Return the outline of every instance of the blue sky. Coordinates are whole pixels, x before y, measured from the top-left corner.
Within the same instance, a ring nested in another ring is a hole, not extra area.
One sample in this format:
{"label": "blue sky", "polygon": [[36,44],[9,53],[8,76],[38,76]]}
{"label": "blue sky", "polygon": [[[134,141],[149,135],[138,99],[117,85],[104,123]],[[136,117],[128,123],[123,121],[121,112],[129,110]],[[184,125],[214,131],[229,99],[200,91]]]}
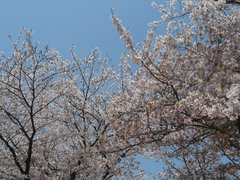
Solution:
{"label": "blue sky", "polygon": [[116,15],[123,21],[124,25],[129,26],[135,42],[143,40],[146,34],[148,28],[147,24],[152,21],[158,19],[159,14],[157,10],[151,7],[151,0],[67,0],[0,0],[1,4],[0,15],[1,19],[0,40],[0,47],[1,51],[7,51],[11,47],[11,43],[7,37],[9,33],[14,39],[20,31],[21,26],[34,30],[34,39],[40,41],[41,45],[49,44],[52,47],[56,48],[62,54],[63,58],[69,58],[72,44],[76,45],[78,52],[77,54],[81,56],[87,56],[94,47],[99,47],[103,55],[107,53],[114,63],[119,63],[120,59],[119,58],[124,48],[124,44],[119,38],[119,36],[110,19],[110,9],[114,8]]}
{"label": "blue sky", "polygon": [[[113,8],[115,13],[122,21],[125,26],[129,27],[135,43],[143,40],[149,27],[147,25],[148,23],[159,19],[160,15],[157,10],[152,8],[151,5],[152,0],[0,0],[1,5],[0,10],[1,23],[0,26],[0,50],[10,54],[12,46],[8,36],[9,34],[15,40],[20,31],[22,26],[34,30],[33,36],[35,41],[39,41],[41,46],[48,44],[52,47],[58,50],[64,59],[70,59],[70,49],[73,44],[76,46],[76,54],[80,57],[85,57],[96,47],[98,47],[104,56],[108,53],[108,57],[112,59],[112,63],[117,67],[120,62],[120,57],[124,50],[124,43],[119,39],[119,35],[112,23],[110,19],[111,12],[110,9]],[[142,164],[145,169],[149,171],[156,171],[158,164],[156,164],[151,161],[141,159]]]}

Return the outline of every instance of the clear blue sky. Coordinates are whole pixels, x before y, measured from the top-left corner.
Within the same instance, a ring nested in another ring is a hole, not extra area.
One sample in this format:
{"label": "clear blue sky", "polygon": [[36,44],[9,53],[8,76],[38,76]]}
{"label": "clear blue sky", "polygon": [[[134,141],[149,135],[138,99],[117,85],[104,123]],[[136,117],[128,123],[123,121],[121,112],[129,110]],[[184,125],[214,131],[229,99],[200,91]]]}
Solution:
{"label": "clear blue sky", "polygon": [[50,46],[56,48],[62,54],[63,58],[69,58],[70,54],[69,50],[73,44],[77,46],[78,54],[81,56],[86,56],[96,45],[101,50],[103,54],[108,53],[114,62],[119,63],[119,58],[124,48],[123,44],[110,19],[110,8],[114,8],[116,15],[123,21],[124,25],[130,27],[131,32],[133,35],[135,42],[143,40],[149,27],[146,25],[150,22],[159,18],[159,12],[151,7],[151,0],[0,0],[1,4],[0,9],[1,24],[0,35],[0,47],[1,51],[9,50],[11,43],[7,37],[9,33],[14,39],[20,31],[21,26],[34,30],[34,39],[40,41],[41,45],[50,44]]}
{"label": "clear blue sky", "polygon": [[[145,38],[148,27],[148,23],[159,19],[160,15],[157,10],[152,8],[151,5],[152,0],[0,0],[1,5],[0,10],[1,23],[0,26],[0,51],[3,51],[7,53],[11,52],[11,42],[8,38],[9,33],[15,40],[22,26],[34,30],[33,36],[35,41],[39,41],[41,46],[48,44],[52,47],[58,50],[64,59],[70,58],[70,49],[73,44],[76,45],[76,52],[79,57],[84,57],[88,55],[94,47],[98,47],[102,53],[103,57],[106,53],[111,58],[114,65],[119,64],[121,55],[124,50],[124,43],[119,39],[119,35],[112,23],[110,19],[111,10],[109,9],[114,8],[115,13],[122,21],[125,26],[129,27],[134,39],[135,44]],[[144,168],[149,171],[156,171],[158,165],[151,161],[141,160]]]}

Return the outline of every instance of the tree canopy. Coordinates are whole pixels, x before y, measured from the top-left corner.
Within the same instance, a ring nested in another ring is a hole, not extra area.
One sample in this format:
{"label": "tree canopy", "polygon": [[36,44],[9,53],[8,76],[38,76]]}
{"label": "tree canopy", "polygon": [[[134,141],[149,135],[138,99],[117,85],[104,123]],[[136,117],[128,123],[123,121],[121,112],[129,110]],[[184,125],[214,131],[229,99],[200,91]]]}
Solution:
{"label": "tree canopy", "polygon": [[[23,33],[17,41],[13,43],[14,50],[10,57],[1,52],[0,64],[0,179],[87,179],[147,179],[148,173],[140,168],[136,159],[136,155],[157,159],[165,164],[165,169],[152,176],[162,179],[240,179],[240,40],[240,14],[238,1],[212,0],[173,0],[168,2],[167,8],[154,2],[152,6],[158,9],[162,15],[160,20],[153,21],[145,39],[141,42],[135,44],[129,30],[123,26],[120,19],[112,12],[111,18],[125,45],[127,51],[122,54],[119,72],[109,66],[109,57],[102,57],[99,49],[94,49],[88,57],[82,59],[75,54],[73,46],[71,60],[63,60],[57,51],[46,46],[44,50],[40,50],[37,43],[32,42],[32,32],[23,28]],[[162,24],[167,24],[167,34],[156,34],[156,29],[161,28]]]}

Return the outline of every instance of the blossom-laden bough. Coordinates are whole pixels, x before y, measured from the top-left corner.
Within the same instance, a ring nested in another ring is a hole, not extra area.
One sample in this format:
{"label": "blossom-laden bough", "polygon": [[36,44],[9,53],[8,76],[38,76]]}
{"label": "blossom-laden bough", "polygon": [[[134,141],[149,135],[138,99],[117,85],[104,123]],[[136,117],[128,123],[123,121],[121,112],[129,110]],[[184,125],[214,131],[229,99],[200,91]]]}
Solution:
{"label": "blossom-laden bough", "polygon": [[14,51],[10,57],[1,52],[0,71],[0,179],[23,179],[27,180],[34,179],[110,179],[116,177],[122,177],[133,179],[138,177],[131,170],[139,170],[133,158],[136,153],[131,148],[127,148],[122,139],[118,139],[116,135],[116,127],[119,125],[113,119],[113,115],[109,114],[112,110],[111,98],[115,96],[111,89],[115,73],[109,66],[109,58],[102,58],[97,48],[87,57],[83,59],[77,57],[72,48],[72,60],[62,60],[60,54],[54,49],[50,50],[48,46],[43,50],[39,50],[39,44],[32,43],[32,32],[23,28],[23,34],[20,34],[18,42],[13,42]]}
{"label": "blossom-laden bough", "polygon": [[[173,0],[168,2],[167,8],[154,2],[151,5],[162,13],[162,19],[149,24],[155,27],[148,31],[146,39],[141,43],[134,44],[129,30],[124,28],[119,19],[113,13],[111,17],[116,28],[120,34],[120,38],[125,41],[125,46],[129,53],[122,56],[125,64],[128,84],[116,101],[122,105],[119,110],[119,114],[125,114],[124,120],[128,123],[135,124],[129,134],[136,138],[134,143],[140,148],[139,152],[148,157],[157,158],[168,165],[163,172],[159,172],[159,178],[165,179],[239,179],[240,161],[240,73],[240,13],[237,1],[220,1],[200,0],[196,1],[186,0]],[[155,35],[155,30],[165,23],[168,24],[166,35]],[[132,61],[139,68],[136,72],[132,73],[127,61]],[[128,108],[124,108],[124,104],[128,104]]]}
{"label": "blossom-laden bough", "polygon": [[[152,23],[153,27],[147,34],[145,40],[135,46],[129,30],[123,27],[120,20],[112,13],[112,20],[120,34],[120,38],[124,40],[128,53],[123,53],[120,68],[121,74],[116,73],[109,66],[108,58],[102,58],[97,48],[87,57],[83,59],[77,57],[72,47],[72,60],[64,61],[56,50],[50,50],[48,46],[43,50],[39,50],[39,45],[32,42],[32,31],[23,30],[25,39],[13,43],[14,51],[9,58],[1,52],[0,70],[0,179],[7,179],[112,179],[147,179],[146,173],[140,170],[135,156],[140,154],[149,158],[154,158],[166,163],[166,168],[158,173],[159,179],[239,179],[240,161],[240,80],[240,15],[238,3],[230,3],[223,0],[216,1],[204,0],[192,1],[173,0],[168,2],[168,8],[153,2],[152,6],[158,9],[163,15],[161,19]],[[163,22],[168,24],[166,35],[156,35],[155,31]],[[129,60],[137,65],[133,68],[128,64]]]}

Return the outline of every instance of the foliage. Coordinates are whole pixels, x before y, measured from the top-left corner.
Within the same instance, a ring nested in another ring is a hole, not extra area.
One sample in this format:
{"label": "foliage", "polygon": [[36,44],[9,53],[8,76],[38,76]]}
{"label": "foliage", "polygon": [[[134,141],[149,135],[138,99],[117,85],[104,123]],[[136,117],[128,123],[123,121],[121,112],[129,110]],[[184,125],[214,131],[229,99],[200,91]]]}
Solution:
{"label": "foliage", "polygon": [[239,157],[240,145],[240,86],[239,82],[240,78],[239,68],[240,56],[240,16],[239,7],[222,1],[211,1],[207,0],[189,1],[173,0],[168,2],[168,8],[153,2],[152,6],[156,8],[163,14],[161,19],[150,24],[156,27],[168,22],[167,35],[155,35],[154,29],[148,31],[146,39],[135,46],[129,31],[123,27],[120,20],[113,14],[112,19],[123,40],[130,53],[122,56],[126,64],[128,59],[140,67],[134,74],[128,85],[128,91],[122,91],[131,107],[138,109],[137,118],[134,116],[131,120],[140,126],[138,131],[132,130],[144,136],[138,136],[145,145],[142,154],[160,159],[166,163],[167,167],[164,172],[159,173],[161,179],[210,179],[239,179],[240,161]]}
{"label": "foliage", "polygon": [[[146,173],[140,169],[135,155],[140,154],[149,158],[155,158],[167,164],[164,171],[158,173],[159,179],[240,179],[240,161],[240,82],[240,13],[238,3],[205,0],[193,1],[172,0],[168,2],[168,7],[164,7],[153,2],[152,6],[160,11],[163,15],[161,20],[152,22],[153,28],[148,31],[146,39],[135,46],[129,30],[123,27],[120,20],[112,13],[111,19],[125,42],[128,53],[123,53],[120,67],[121,73],[117,74],[109,65],[108,57],[102,58],[98,49],[93,50],[89,56],[83,59],[77,57],[72,47],[72,60],[63,60],[57,51],[46,46],[44,50],[39,50],[39,45],[32,42],[32,31],[23,30],[25,39],[13,43],[14,51],[9,58],[1,53],[0,68],[0,179],[7,179],[122,179],[147,179]],[[155,31],[163,22],[168,24],[166,35],[155,35]],[[135,63],[137,70],[133,71],[128,61]]]}
{"label": "foliage", "polygon": [[96,49],[87,57],[83,59],[78,58],[72,48],[72,54],[73,60],[69,61],[63,61],[57,51],[53,49],[51,51],[47,46],[43,51],[38,49],[38,44],[34,45],[31,40],[32,32],[23,29],[25,39],[22,43],[20,36],[18,41],[14,45],[14,51],[10,57],[6,57],[2,52],[1,64],[0,68],[1,72],[0,87],[1,102],[0,111],[1,115],[0,142],[0,179],[43,179],[108,179],[114,176],[119,176],[124,173],[127,178],[129,170],[123,168],[135,166],[129,150],[121,151],[114,148],[122,146],[115,136],[114,122],[110,123],[112,115],[108,113],[108,109],[111,109],[110,99],[111,95],[109,88],[109,81],[113,79],[114,75],[114,71],[109,67],[107,58],[101,58],[100,52]]}

